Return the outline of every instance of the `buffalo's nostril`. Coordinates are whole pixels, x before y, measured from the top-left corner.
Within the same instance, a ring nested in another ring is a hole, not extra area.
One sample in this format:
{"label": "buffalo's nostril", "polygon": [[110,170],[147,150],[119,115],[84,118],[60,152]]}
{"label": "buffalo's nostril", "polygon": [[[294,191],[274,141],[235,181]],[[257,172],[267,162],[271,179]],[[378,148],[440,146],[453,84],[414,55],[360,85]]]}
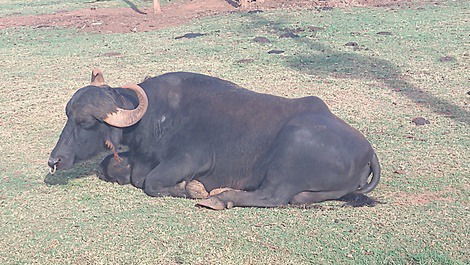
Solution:
{"label": "buffalo's nostril", "polygon": [[48,161],[48,166],[52,168],[58,164],[59,164],[59,163],[61,160],[61,158],[56,158],[50,157]]}

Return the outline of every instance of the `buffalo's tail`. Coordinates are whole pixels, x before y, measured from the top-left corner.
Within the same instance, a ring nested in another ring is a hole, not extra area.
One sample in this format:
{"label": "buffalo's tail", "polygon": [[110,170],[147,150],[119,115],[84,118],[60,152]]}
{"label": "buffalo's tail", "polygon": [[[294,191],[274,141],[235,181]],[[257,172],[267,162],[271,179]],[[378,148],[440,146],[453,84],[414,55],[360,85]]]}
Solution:
{"label": "buffalo's tail", "polygon": [[367,180],[365,185],[356,190],[357,193],[361,193],[363,194],[371,192],[378,184],[380,179],[381,170],[377,155],[374,152],[371,159],[370,163],[370,167],[371,171],[364,177],[368,178],[371,172],[372,174],[372,179],[367,184]]}

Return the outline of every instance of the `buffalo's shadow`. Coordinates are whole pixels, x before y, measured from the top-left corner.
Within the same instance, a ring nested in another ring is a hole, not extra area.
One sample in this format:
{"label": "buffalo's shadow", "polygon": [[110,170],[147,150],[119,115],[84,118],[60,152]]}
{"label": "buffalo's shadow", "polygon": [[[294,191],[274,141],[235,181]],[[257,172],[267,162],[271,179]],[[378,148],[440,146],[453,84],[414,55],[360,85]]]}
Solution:
{"label": "buffalo's shadow", "polygon": [[77,164],[72,168],[67,170],[59,170],[55,172],[55,174],[48,173],[44,178],[44,182],[48,185],[67,185],[72,180],[86,177],[96,175],[98,171],[100,159],[97,158],[92,160],[84,162]]}
{"label": "buffalo's shadow", "polygon": [[[398,67],[387,60],[363,55],[353,52],[344,52],[336,51],[324,44],[304,37],[291,38],[298,46],[306,48],[311,52],[305,53],[298,53],[292,56],[286,56],[284,63],[287,66],[300,72],[306,73],[310,75],[320,76],[331,76],[341,78],[361,79],[378,81],[382,84],[382,88],[388,89],[407,97],[412,100],[415,104],[423,106],[436,113],[463,123],[470,124],[470,112],[444,99],[439,98],[420,88],[406,81],[403,75]],[[290,30],[283,23],[269,20],[257,14],[245,14],[244,16],[250,18],[253,22],[242,25],[246,28],[248,27],[253,29],[266,28],[267,32],[280,36]],[[315,30],[321,30],[320,27]]]}

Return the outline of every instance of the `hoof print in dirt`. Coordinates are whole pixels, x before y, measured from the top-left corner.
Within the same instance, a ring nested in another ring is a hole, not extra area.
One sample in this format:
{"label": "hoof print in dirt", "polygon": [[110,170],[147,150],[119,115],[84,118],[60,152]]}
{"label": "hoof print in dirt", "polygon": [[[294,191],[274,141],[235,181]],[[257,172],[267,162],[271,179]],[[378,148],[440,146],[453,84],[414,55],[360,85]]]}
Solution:
{"label": "hoof print in dirt", "polygon": [[281,54],[285,52],[282,50],[271,50],[267,52],[269,53],[267,54]]}
{"label": "hoof print in dirt", "polygon": [[381,31],[376,33],[377,35],[390,36],[392,35],[392,33],[387,31]]}
{"label": "hoof print in dirt", "polygon": [[271,42],[268,38],[264,37],[255,37],[253,40],[253,42],[262,43],[271,43]]}
{"label": "hoof print in dirt", "polygon": [[299,38],[300,36],[292,32],[287,32],[282,34],[278,37],[281,38]]}
{"label": "hoof print in dirt", "polygon": [[444,57],[440,57],[439,60],[441,62],[455,62],[456,60],[456,58],[452,56],[442,56]]}
{"label": "hoof print in dirt", "polygon": [[430,122],[426,119],[422,117],[417,117],[412,119],[412,123],[413,123],[418,126],[423,125],[430,124]]}
{"label": "hoof print in dirt", "polygon": [[254,62],[254,59],[240,59],[242,60],[238,60],[235,62],[241,64],[246,63],[250,63]]}
{"label": "hoof print in dirt", "polygon": [[208,34],[198,33],[187,33],[181,36],[175,37],[175,39],[181,39],[186,38],[188,39],[204,36]]}

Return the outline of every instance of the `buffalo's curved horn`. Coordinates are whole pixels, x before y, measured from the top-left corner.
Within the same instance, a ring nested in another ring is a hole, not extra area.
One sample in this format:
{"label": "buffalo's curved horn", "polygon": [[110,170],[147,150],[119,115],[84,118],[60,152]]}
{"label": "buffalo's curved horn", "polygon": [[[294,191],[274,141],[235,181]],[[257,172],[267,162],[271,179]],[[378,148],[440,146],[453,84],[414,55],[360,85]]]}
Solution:
{"label": "buffalo's curved horn", "polygon": [[126,127],[131,126],[138,122],[143,116],[147,110],[148,104],[148,100],[147,96],[145,92],[139,85],[135,84],[129,84],[122,87],[122,88],[126,88],[131,90],[135,92],[137,96],[139,104],[136,109],[129,110],[125,109],[117,108],[117,111],[108,114],[106,118],[104,118],[104,122],[110,125],[117,127]]}
{"label": "buffalo's curved horn", "polygon": [[101,70],[96,68],[94,70],[93,68],[91,79],[91,85],[97,86],[101,86],[105,85],[105,82],[103,74]]}

